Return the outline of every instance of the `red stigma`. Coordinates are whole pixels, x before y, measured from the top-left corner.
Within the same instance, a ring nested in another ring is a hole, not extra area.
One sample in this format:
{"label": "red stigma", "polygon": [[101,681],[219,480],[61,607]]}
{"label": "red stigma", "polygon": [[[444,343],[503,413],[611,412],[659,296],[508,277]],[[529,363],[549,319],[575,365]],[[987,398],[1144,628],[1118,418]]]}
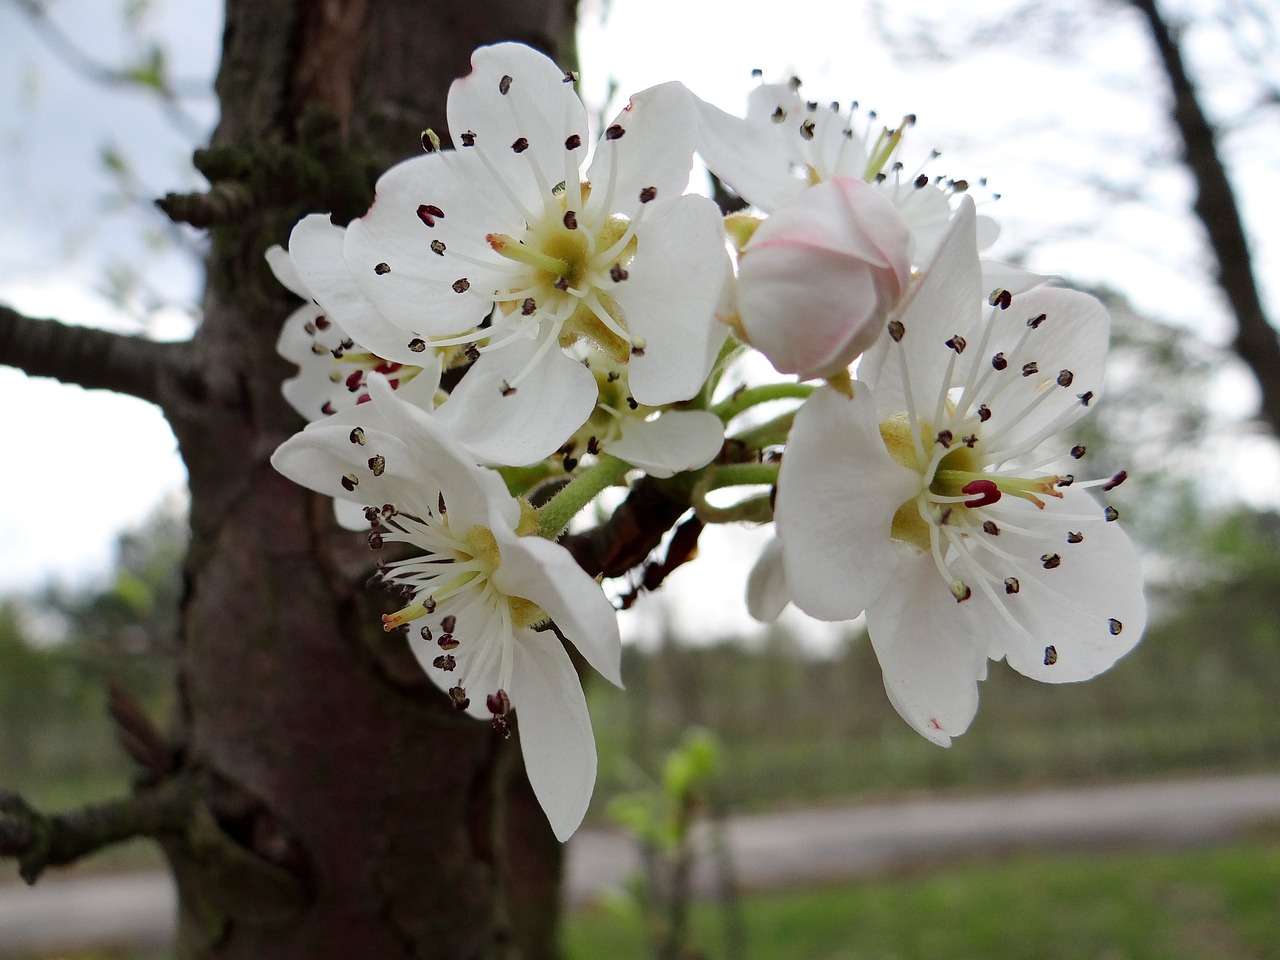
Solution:
{"label": "red stigma", "polygon": [[1001,499],[1002,493],[992,480],[978,479],[970,482],[962,488],[962,493],[978,495],[972,500],[964,501],[963,506],[972,508],[987,506],[995,503]]}

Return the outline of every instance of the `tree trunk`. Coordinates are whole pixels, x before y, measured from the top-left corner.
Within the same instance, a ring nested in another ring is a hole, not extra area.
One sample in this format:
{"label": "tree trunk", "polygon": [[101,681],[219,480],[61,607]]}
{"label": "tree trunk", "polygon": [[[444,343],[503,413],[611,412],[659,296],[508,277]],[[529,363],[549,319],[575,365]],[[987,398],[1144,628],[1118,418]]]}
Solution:
{"label": "tree trunk", "polygon": [[[555,957],[561,853],[521,773],[518,745],[498,740],[488,725],[454,713],[412,659],[402,638],[378,630],[377,599],[361,587],[372,560],[362,541],[334,530],[329,502],[279,478],[267,461],[274,448],[302,425],[280,397],[280,383],[291,371],[273,347],[291,303],[264,266],[263,251],[284,241],[298,214],[323,207],[313,202],[251,205],[236,222],[212,228],[204,318],[187,372],[166,375],[160,393],[190,473],[192,537],[178,666],[177,730],[181,771],[198,777],[203,800],[189,830],[165,842],[180,891],[180,957],[259,958]],[[339,143],[373,171],[415,152],[423,127],[444,130],[444,102],[450,80],[467,72],[473,46],[505,39],[523,40],[572,66],[573,0],[436,0],[228,0],[222,62],[217,84],[223,114],[211,146],[258,157],[297,145],[299,127],[322,115]],[[357,215],[372,194],[365,181],[336,219]]]}

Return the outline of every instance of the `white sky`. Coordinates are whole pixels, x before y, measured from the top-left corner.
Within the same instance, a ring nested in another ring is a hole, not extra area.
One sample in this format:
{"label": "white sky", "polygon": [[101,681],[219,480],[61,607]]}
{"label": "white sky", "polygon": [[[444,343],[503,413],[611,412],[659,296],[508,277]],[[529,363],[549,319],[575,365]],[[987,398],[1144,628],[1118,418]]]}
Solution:
{"label": "white sky", "polygon": [[[1104,283],[1123,290],[1140,310],[1222,342],[1232,329],[1203,268],[1198,227],[1184,215],[1192,187],[1180,169],[1153,161],[1170,144],[1144,34],[1136,19],[1114,9],[1094,25],[1083,15],[1059,58],[1023,37],[1000,37],[955,64],[902,63],[857,3],[791,0],[783,13],[775,3],[697,4],[665,0],[583,0],[580,49],[584,92],[596,107],[613,79],[624,93],[675,78],[732,113],[743,110],[755,67],[769,80],[799,75],[809,96],[823,102],[856,99],[891,123],[909,111],[919,115],[905,157],[908,163],[936,146],[945,154],[928,169],[975,183],[984,175],[1002,198],[985,209],[1004,226],[994,255],[1009,258],[1025,251],[1031,267],[1084,283]],[[148,239],[162,224],[142,207],[112,209],[112,186],[97,157],[104,143],[120,144],[148,196],[191,186],[190,144],[144,95],[107,90],[84,80],[52,56],[12,5],[0,6],[0,300],[28,314],[137,332],[144,328],[97,295],[112,257],[144,265],[146,282],[178,308],[146,325],[151,335],[182,337],[189,325],[182,310],[197,299],[198,278],[183,258],[158,252]],[[52,575],[79,580],[105,568],[118,529],[136,523],[167,494],[182,488],[184,472],[160,414],[140,401],[39,381],[0,367],[6,468],[0,476],[0,592],[34,586]],[[1280,199],[1272,189],[1278,152],[1274,121],[1269,128],[1238,130],[1226,143],[1246,209],[1266,289],[1278,290]],[[157,0],[153,33],[162,37],[181,77],[208,80],[215,70],[222,8],[210,0]],[[724,632],[726,607],[741,611],[741,585],[755,547],[736,546],[675,574],[696,591],[729,591],[725,603],[680,610],[681,633],[697,636]],[[52,12],[83,49],[104,62],[117,62],[129,49],[116,5],[94,0],[57,0]],[[1123,182],[1139,188],[1150,202],[1118,202],[1080,185],[1081,179]],[[939,22],[970,23],[972,6],[947,1],[916,5]],[[1260,448],[1255,475],[1254,497],[1274,489],[1278,463],[1271,448]],[[1247,412],[1252,401],[1248,379],[1227,377],[1220,390],[1223,405]],[[209,128],[217,105],[208,97],[187,104],[198,125]],[[1194,49],[1207,63],[1229,62],[1230,53],[1209,38]],[[1213,102],[1228,110],[1239,86],[1226,76]]]}

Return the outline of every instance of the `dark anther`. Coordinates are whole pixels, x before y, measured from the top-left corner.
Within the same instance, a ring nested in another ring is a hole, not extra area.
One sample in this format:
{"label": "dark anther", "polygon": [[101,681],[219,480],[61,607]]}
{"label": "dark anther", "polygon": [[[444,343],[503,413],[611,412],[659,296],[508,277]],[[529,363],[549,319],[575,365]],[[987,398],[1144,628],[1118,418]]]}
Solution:
{"label": "dark anther", "polygon": [[465,349],[464,354],[469,361],[474,362],[481,356],[480,350],[475,343],[470,343]]}
{"label": "dark anther", "polygon": [[1105,522],[1113,522],[1119,518],[1119,512],[1117,508],[1109,505],[1105,508],[1104,515]]}
{"label": "dark anther", "polygon": [[1038,373],[1038,365],[1036,361],[1031,361],[1023,365],[1021,373],[1023,377],[1029,377]]}
{"label": "dark anther", "polygon": [[564,72],[562,79],[562,83],[576,83],[578,79],[578,74],[574,71],[570,70]]}
{"label": "dark anther", "polygon": [[976,434],[972,434],[961,437],[961,442],[970,449],[973,449],[978,441]]}
{"label": "dark anther", "polygon": [[793,75],[788,79],[788,86],[793,92],[798,90],[802,84],[801,78]]}
{"label": "dark anther", "polygon": [[989,303],[993,306],[998,306],[1001,310],[1006,310],[1011,306],[1012,300],[1012,295],[1010,291],[1001,288],[993,291],[989,298]]}
{"label": "dark anther", "polygon": [[[610,370],[606,376],[606,381],[609,383],[617,382],[621,376],[620,372],[615,370]],[[744,386],[739,389],[745,389],[745,384]]]}
{"label": "dark anther", "polygon": [[426,342],[420,338],[415,338],[408,343],[408,349],[416,353],[420,353],[426,351]]}
{"label": "dark anther", "polygon": [[475,147],[476,135],[473,131],[468,131],[461,134],[460,138],[464,147]]}
{"label": "dark anther", "polygon": [[331,321],[325,315],[317,315],[314,321],[317,329],[322,330],[326,330],[331,325]]}
{"label": "dark anther", "polygon": [[648,203],[655,199],[657,195],[657,188],[654,186],[646,186],[640,191],[639,198],[641,203]]}
{"label": "dark anther", "polygon": [[573,150],[579,148],[582,144],[582,137],[578,134],[575,133],[566,138],[564,145],[567,150]]}
{"label": "dark anther", "polygon": [[936,442],[945,448],[949,448],[953,439],[953,434],[951,430],[943,430],[938,432],[936,436]]}
{"label": "dark anther", "polygon": [[775,124],[784,122],[787,115],[785,110],[781,106],[777,106],[772,113],[770,118]]}
{"label": "dark anther", "polygon": [[438,148],[438,142],[433,131],[428,129],[421,132],[420,138],[422,149],[428,153],[434,153]]}
{"label": "dark anther", "polygon": [[537,308],[535,298],[529,297],[522,302],[521,311],[522,316],[531,316],[536,312]]}
{"label": "dark anther", "polygon": [[375,531],[369,533],[368,538],[369,549],[376,550],[382,549],[384,543],[382,533]]}
{"label": "dark anther", "polygon": [[609,273],[611,280],[616,283],[626,280],[630,274],[618,264],[616,263],[611,266]]}
{"label": "dark anther", "polygon": [[420,629],[420,635],[423,641],[427,642],[431,642],[433,638],[432,631],[428,625],[423,625]]}
{"label": "dark anther", "polygon": [[952,582],[950,589],[953,596],[958,603],[968,600],[972,597],[972,589],[966,584],[958,580]]}
{"label": "dark anther", "polygon": [[440,624],[442,631],[449,633],[453,633],[456,627],[457,621],[456,616],[451,614],[443,617]]}
{"label": "dark anther", "polygon": [[985,422],[989,420],[991,416],[991,412],[989,408],[986,404],[981,404],[977,411],[980,422]]}
{"label": "dark anther", "polygon": [[490,723],[493,730],[504,740],[510,738],[512,730],[509,719],[505,716],[500,716],[494,715],[491,719]]}
{"label": "dark anther", "polygon": [[442,209],[433,204],[421,204],[417,209],[417,214],[420,220],[428,227],[434,227],[436,219],[442,219],[445,215]]}
{"label": "dark anther", "polygon": [[509,91],[513,79],[510,75],[505,75],[500,79],[499,88],[500,93],[505,96]]}
{"label": "dark anther", "polygon": [[314,323],[309,321],[304,324],[304,330],[309,336],[314,336],[317,331]]}
{"label": "dark anther", "polygon": [[989,535],[998,536],[1001,532],[999,527],[993,520],[985,520],[982,526],[983,532]]}
{"label": "dark anther", "polygon": [[374,271],[376,275],[384,275],[390,272],[391,268],[387,262],[380,262],[374,266]]}
{"label": "dark anther", "polygon": [[1059,554],[1053,553],[1040,556],[1043,568],[1048,570],[1057,568],[1061,562],[1061,558]]}
{"label": "dark anther", "polygon": [[455,293],[465,293],[470,287],[470,283],[468,279],[464,277],[457,280],[452,284],[452,288]]}
{"label": "dark anther", "polygon": [[1042,313],[1037,316],[1027,320],[1027,326],[1033,329],[1037,329],[1047,318],[1046,314]]}
{"label": "dark anther", "polygon": [[882,172],[875,173],[874,182],[878,184],[883,183],[887,181],[887,175]]}
{"label": "dark anther", "polygon": [[365,442],[365,433],[362,427],[357,426],[351,430],[349,437],[350,443],[363,445]]}
{"label": "dark anther", "polygon": [[922,173],[914,180],[914,185],[917,189],[921,189],[929,185],[929,177]]}
{"label": "dark anther", "polygon": [[436,610],[437,604],[433,597],[429,596],[423,601],[425,611],[429,614],[433,613]]}
{"label": "dark anther", "polygon": [[1086,446],[1082,444],[1077,444],[1070,449],[1070,456],[1074,459],[1081,459],[1086,453]]}
{"label": "dark anther", "polygon": [[1016,577],[1009,577],[1005,579],[1004,584],[1006,594],[1010,595],[1017,594],[1020,590],[1020,583]]}
{"label": "dark anther", "polygon": [[446,250],[446,246],[441,240],[432,240],[430,247],[433,252],[438,255],[443,257]]}
{"label": "dark anther", "polygon": [[454,686],[448,692],[451,703],[455,710],[463,711],[470,705],[470,700],[467,696],[464,688],[460,686]]}
{"label": "dark anther", "polygon": [[600,447],[598,438],[592,435],[588,440],[586,448],[588,453],[593,456],[598,456],[600,452]]}
{"label": "dark anther", "polygon": [[972,495],[974,499],[964,501],[964,506],[971,508],[977,508],[991,505],[999,501],[1002,495],[1000,490],[994,481],[983,479],[975,479],[966,484],[962,489],[963,493]]}
{"label": "dark anther", "polygon": [[447,514],[447,507],[443,496],[443,492],[438,493],[438,512],[442,515]]}
{"label": "dark anther", "polygon": [[578,227],[578,222],[575,211],[567,210],[562,219],[563,224],[567,230],[576,230]]}
{"label": "dark anther", "polygon": [[560,276],[554,281],[553,286],[556,290],[565,291],[569,289],[569,282],[567,278]]}
{"label": "dark anther", "polygon": [[960,193],[967,191],[969,185],[967,181],[962,179],[949,181],[949,185],[953,192]]}
{"label": "dark anther", "polygon": [[998,371],[1001,371],[1007,368],[1008,362],[1003,353],[1004,352],[997,352],[992,358],[991,363],[994,369]]}
{"label": "dark anther", "polygon": [[1057,663],[1058,659],[1058,654],[1054,645],[1050,645],[1044,648],[1044,658],[1043,662],[1045,666],[1051,666]]}
{"label": "dark anther", "polygon": [[364,506],[364,515],[366,520],[375,527],[379,525],[381,518],[378,508],[371,506]]}
{"label": "dark anther", "polygon": [[368,459],[368,467],[375,477],[379,477],[384,473],[386,464],[384,455],[376,455]]}
{"label": "dark anther", "polygon": [[945,342],[945,346],[955,351],[956,354],[962,354],[967,346],[967,342],[965,338],[959,334],[957,334]]}
{"label": "dark anther", "polygon": [[526,151],[529,147],[529,141],[524,137],[519,137],[512,143],[511,148],[515,153],[520,154]]}
{"label": "dark anther", "polygon": [[799,130],[801,137],[807,141],[813,140],[815,133],[815,122],[811,119],[803,122],[800,126]]}
{"label": "dark anther", "polygon": [[507,714],[510,710],[511,706],[509,696],[504,690],[500,689],[494,693],[486,695],[486,706],[490,713],[496,716],[502,716]]}
{"label": "dark anther", "polygon": [[434,658],[433,663],[434,667],[446,672],[452,672],[456,667],[456,658],[451,654],[443,654]]}
{"label": "dark anther", "polygon": [[1114,636],[1118,635],[1122,632],[1123,626],[1122,622],[1114,618],[1109,618],[1109,633]]}
{"label": "dark anther", "polygon": [[817,101],[806,101],[806,108],[809,112],[813,112],[817,110],[818,106]]}
{"label": "dark anther", "polygon": [[1109,491],[1117,487],[1127,479],[1127,471],[1121,470],[1114,475],[1111,479],[1101,486],[1102,491]]}
{"label": "dark anther", "polygon": [[321,413],[325,415],[331,415],[336,412],[335,409],[330,401],[325,401],[321,408]]}
{"label": "dark anther", "polygon": [[763,77],[763,70],[760,68],[752,68],[750,75],[753,79],[757,79]]}
{"label": "dark anther", "polygon": [[634,410],[638,409],[639,403],[632,397],[628,397],[626,401],[630,409]]}
{"label": "dark anther", "polygon": [[1077,395],[1081,405],[1087,407],[1093,398],[1094,395],[1092,391],[1087,391],[1083,394]]}
{"label": "dark anther", "polygon": [[613,124],[605,130],[605,139],[610,141],[619,139],[625,135],[626,130],[620,124]]}
{"label": "dark anther", "polygon": [[1059,386],[1064,388],[1068,387],[1072,384],[1074,377],[1073,373],[1069,370],[1063,369],[1058,374],[1056,382]]}
{"label": "dark anther", "polygon": [[1080,532],[1076,532],[1068,531],[1067,538],[1067,542],[1070,544],[1077,544],[1082,542],[1084,538],[1083,534]]}
{"label": "dark anther", "polygon": [[576,458],[566,455],[563,460],[563,468],[566,473],[572,472],[577,466],[579,462]]}
{"label": "dark anther", "polygon": [[500,394],[504,397],[511,396],[517,392],[517,388],[512,386],[504,379],[500,385]]}
{"label": "dark anther", "polygon": [[641,357],[645,355],[645,350],[644,346],[637,344],[633,344],[630,351],[632,357]]}
{"label": "dark anther", "polygon": [[455,649],[460,645],[460,641],[455,638],[452,633],[441,633],[437,641],[438,646],[445,651]]}
{"label": "dark anther", "polygon": [[353,491],[358,484],[358,478],[353,474],[346,474],[341,477],[341,484],[348,492]]}
{"label": "dark anther", "polygon": [[345,385],[350,392],[356,392],[364,385],[364,372],[360,370],[356,370],[349,374],[345,379]]}
{"label": "dark anther", "polygon": [[1071,486],[1074,482],[1075,478],[1073,474],[1063,474],[1058,476],[1055,485],[1062,488]]}
{"label": "dark anther", "polygon": [[890,336],[895,342],[900,342],[903,338],[905,334],[905,326],[898,320],[891,320],[887,325],[887,329]]}

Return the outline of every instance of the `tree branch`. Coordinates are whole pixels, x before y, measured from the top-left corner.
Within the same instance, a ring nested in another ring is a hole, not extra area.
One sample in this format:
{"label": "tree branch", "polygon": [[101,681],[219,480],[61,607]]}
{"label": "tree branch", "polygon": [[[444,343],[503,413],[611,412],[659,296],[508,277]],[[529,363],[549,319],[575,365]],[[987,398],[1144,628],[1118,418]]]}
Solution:
{"label": "tree branch", "polygon": [[159,404],[159,381],[161,371],[177,362],[187,349],[185,344],[159,342],[86,327],[71,326],[51,319],[30,318],[0,304],[0,364],[16,367],[33,376],[44,376],[92,389],[108,389]]}
{"label": "tree branch", "polygon": [[155,787],[139,791],[130,797],[59,814],[45,815],[35,810],[18,794],[0,790],[0,855],[18,859],[20,876],[29,884],[34,884],[46,867],[68,864],[107,846],[140,836],[153,837],[184,829],[195,795],[191,784],[186,778],[174,777]]}
{"label": "tree branch", "polygon": [[1146,19],[1173,96],[1170,116],[1184,143],[1183,161],[1195,178],[1197,194],[1193,209],[1204,227],[1218,264],[1217,281],[1229,304],[1238,324],[1233,348],[1255,375],[1262,393],[1261,417],[1275,433],[1280,434],[1280,339],[1266,317],[1239,208],[1223,162],[1217,150],[1215,130],[1200,105],[1193,82],[1187,73],[1176,37],[1153,0],[1128,0]]}

